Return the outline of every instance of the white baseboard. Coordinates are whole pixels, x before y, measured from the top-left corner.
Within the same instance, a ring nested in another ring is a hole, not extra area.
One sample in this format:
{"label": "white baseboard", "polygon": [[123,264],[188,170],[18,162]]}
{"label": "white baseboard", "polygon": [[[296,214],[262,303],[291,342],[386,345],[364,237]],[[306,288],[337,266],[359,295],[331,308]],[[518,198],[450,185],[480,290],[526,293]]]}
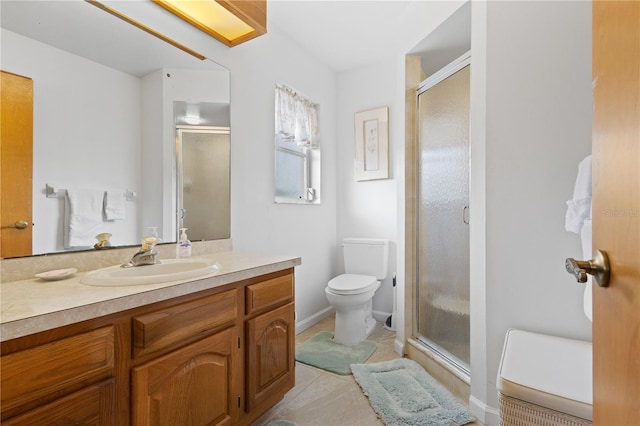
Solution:
{"label": "white baseboard", "polygon": [[405,355],[404,350],[404,342],[398,339],[395,339],[394,342],[394,350],[398,355],[403,356]]}
{"label": "white baseboard", "polygon": [[500,426],[500,421],[499,410],[493,407],[489,406],[483,402],[471,395],[469,399],[469,410],[474,417],[480,422],[488,426]]}
{"label": "white baseboard", "polygon": [[[334,313],[334,308],[330,306],[300,321],[296,321],[296,334],[300,333],[311,327]],[[387,319],[391,314],[391,313],[379,311],[373,311],[372,313],[375,320],[385,325]],[[396,341],[395,346],[396,353],[398,351],[397,347],[398,343]]]}
{"label": "white baseboard", "polygon": [[296,321],[296,332],[295,330],[296,335],[304,331],[319,322],[333,314],[334,310],[332,306],[330,306],[301,321]]}
{"label": "white baseboard", "polygon": [[375,320],[384,324],[389,316],[392,314],[388,312],[377,311],[373,310],[375,311],[372,311],[372,315]]}

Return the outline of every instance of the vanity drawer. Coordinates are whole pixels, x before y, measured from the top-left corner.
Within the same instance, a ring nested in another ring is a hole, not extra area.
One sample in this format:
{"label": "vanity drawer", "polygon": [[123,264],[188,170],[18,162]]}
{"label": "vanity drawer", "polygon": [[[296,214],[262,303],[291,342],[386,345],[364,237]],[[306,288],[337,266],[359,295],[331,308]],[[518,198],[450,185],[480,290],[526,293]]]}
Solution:
{"label": "vanity drawer", "polygon": [[115,362],[114,329],[113,325],[102,328],[2,356],[1,393],[1,404],[3,413],[33,401],[44,400],[63,394],[68,390],[78,388],[82,385],[96,382],[113,376],[115,372],[114,364]]}
{"label": "vanity drawer", "polygon": [[233,289],[224,292],[143,315],[133,317],[133,358],[176,346],[182,343],[186,343],[211,330],[226,323],[235,321],[238,315],[238,308],[237,290]]}
{"label": "vanity drawer", "polygon": [[27,425],[31,426],[74,425],[97,425],[104,426],[117,425],[114,403],[116,391],[115,378],[93,385],[22,414],[7,420],[3,417],[2,426],[22,426]]}
{"label": "vanity drawer", "polygon": [[293,274],[289,274],[246,286],[245,295],[246,314],[250,314],[263,309],[293,300],[294,288]]}

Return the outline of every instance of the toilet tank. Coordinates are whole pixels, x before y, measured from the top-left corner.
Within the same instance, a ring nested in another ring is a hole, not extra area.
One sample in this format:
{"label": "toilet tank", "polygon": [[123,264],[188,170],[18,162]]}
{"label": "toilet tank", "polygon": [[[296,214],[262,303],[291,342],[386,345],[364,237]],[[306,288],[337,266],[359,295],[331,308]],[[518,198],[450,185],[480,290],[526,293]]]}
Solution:
{"label": "toilet tank", "polygon": [[370,275],[375,277],[380,280],[386,278],[388,271],[389,247],[389,241],[385,239],[361,238],[344,238],[343,243],[343,252],[345,269],[345,273],[352,274]]}

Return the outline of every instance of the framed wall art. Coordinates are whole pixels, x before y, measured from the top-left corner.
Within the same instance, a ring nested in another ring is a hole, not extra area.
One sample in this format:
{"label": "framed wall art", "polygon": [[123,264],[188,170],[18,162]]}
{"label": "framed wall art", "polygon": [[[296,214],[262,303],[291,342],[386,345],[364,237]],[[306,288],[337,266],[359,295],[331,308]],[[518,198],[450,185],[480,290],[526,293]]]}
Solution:
{"label": "framed wall art", "polygon": [[389,177],[389,171],[388,156],[389,152],[388,131],[388,106],[364,111],[356,112],[354,117],[355,133],[355,177],[356,181],[361,181],[379,179],[385,179]]}

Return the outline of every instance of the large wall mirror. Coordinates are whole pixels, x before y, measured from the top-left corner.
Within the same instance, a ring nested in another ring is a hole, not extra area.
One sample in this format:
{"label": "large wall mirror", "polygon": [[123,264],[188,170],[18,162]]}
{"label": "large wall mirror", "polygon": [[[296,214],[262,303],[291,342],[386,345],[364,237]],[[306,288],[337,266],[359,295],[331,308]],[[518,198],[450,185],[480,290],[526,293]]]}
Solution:
{"label": "large wall mirror", "polygon": [[[137,245],[154,227],[163,242],[175,242],[182,222],[184,181],[177,173],[185,167],[177,163],[176,144],[179,128],[216,128],[229,138],[229,70],[210,60],[200,60],[83,1],[0,1],[1,33],[0,69],[5,72],[29,78],[33,83],[32,218],[28,221],[33,224],[30,253],[13,254],[3,248],[2,258],[92,249],[97,234],[109,233],[111,246]],[[116,215],[108,219],[104,211],[93,228],[81,229],[84,238],[69,238],[70,232],[81,232],[69,225],[69,211],[81,212],[86,206],[74,200],[77,194],[85,195],[96,191],[115,201]],[[226,174],[226,185],[219,194],[210,194],[220,207],[220,220],[212,210],[210,219],[226,228],[191,236],[192,240],[229,238],[229,155],[221,159],[216,157],[217,164],[187,166],[217,171],[212,180]],[[199,194],[209,177],[199,175],[197,180],[189,178],[188,194]],[[2,207],[3,230],[21,218],[10,218],[6,202]],[[14,187],[20,178],[12,177],[1,182],[2,190]],[[68,192],[73,194],[74,209],[70,209]],[[2,145],[13,143],[3,136]],[[199,146],[203,144],[189,143],[183,146]],[[184,152],[185,159],[195,157]]]}

